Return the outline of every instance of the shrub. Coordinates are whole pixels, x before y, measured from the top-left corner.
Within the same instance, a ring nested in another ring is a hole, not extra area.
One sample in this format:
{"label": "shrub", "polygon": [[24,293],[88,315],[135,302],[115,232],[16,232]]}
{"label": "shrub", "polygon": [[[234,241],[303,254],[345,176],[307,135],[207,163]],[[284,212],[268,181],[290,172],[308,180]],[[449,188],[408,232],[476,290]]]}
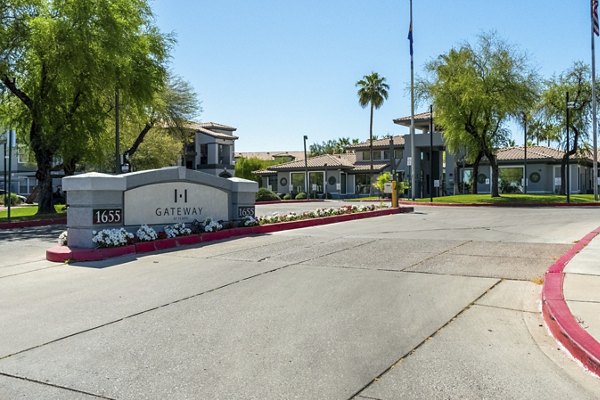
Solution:
{"label": "shrub", "polygon": [[302,192],[299,192],[295,197],[296,200],[306,199],[307,197],[306,193]]}
{"label": "shrub", "polygon": [[289,193],[288,193],[283,196],[283,200],[290,200],[292,199],[292,195]]}
{"label": "shrub", "polygon": [[277,194],[266,188],[259,188],[257,193],[256,194],[256,201],[267,201],[280,200],[279,196]]}
{"label": "shrub", "polygon": [[[10,193],[10,202],[11,206],[18,205],[22,203],[21,198],[14,193]],[[5,204],[5,200],[8,196],[4,195],[6,194],[1,194],[0,197],[0,204],[2,204],[7,205]]]}

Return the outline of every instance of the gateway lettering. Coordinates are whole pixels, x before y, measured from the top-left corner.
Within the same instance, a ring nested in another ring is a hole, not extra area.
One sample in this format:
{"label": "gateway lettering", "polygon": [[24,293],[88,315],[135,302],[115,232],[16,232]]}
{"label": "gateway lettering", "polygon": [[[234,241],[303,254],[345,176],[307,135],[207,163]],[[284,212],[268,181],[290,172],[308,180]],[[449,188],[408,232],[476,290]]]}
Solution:
{"label": "gateway lettering", "polygon": [[160,207],[155,209],[155,215],[158,216],[200,216],[203,208],[199,207]]}

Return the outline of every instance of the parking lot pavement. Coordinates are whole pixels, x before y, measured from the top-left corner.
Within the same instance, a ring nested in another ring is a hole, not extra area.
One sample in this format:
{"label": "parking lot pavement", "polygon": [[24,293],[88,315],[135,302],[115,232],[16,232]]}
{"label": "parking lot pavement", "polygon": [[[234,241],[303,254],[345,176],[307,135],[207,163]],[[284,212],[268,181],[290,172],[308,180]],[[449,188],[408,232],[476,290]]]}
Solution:
{"label": "parking lot pavement", "polygon": [[[235,239],[131,258],[53,267],[0,278],[0,398],[32,398],[177,399],[331,399],[560,398],[600,398],[600,387],[563,354],[543,329],[539,312],[539,285],[531,282],[543,274],[545,261],[557,258],[571,242],[599,224],[594,210],[570,210],[568,214],[528,210],[478,209],[417,209],[417,213],[396,215]],[[460,263],[461,256],[473,258],[466,267]]]}

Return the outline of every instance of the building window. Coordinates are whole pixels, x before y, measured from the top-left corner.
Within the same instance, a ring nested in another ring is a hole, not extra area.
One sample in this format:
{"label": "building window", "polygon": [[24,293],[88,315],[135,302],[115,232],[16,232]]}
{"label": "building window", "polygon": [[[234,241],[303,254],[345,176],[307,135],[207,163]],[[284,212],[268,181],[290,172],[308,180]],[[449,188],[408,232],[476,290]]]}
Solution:
{"label": "building window", "polygon": [[379,150],[374,150],[373,153],[373,160],[381,160],[382,158],[382,152]]}
{"label": "building window", "polygon": [[207,165],[208,163],[208,144],[201,144],[200,147],[200,164],[203,165]]}
{"label": "building window", "polygon": [[480,173],[477,178],[478,185],[479,184],[485,184],[487,177],[485,174],[481,173]]}
{"label": "building window", "polygon": [[501,193],[523,193],[523,167],[499,167],[499,188]]}
{"label": "building window", "polygon": [[370,174],[356,174],[355,177],[356,193],[359,194],[363,194],[370,193],[371,179],[371,178]]}
{"label": "building window", "polygon": [[363,151],[362,154],[362,159],[365,161],[369,161],[371,159],[370,155],[370,151]]}
{"label": "building window", "polygon": [[541,176],[538,172],[534,172],[530,174],[529,179],[532,183],[537,183],[541,180]]}
{"label": "building window", "polygon": [[291,175],[291,183],[293,187],[293,191],[296,192],[305,192],[305,174],[304,172],[300,173],[296,173],[292,172]]}
{"label": "building window", "polygon": [[230,146],[228,145],[219,144],[218,147],[218,164],[223,165],[229,165],[230,163]]}
{"label": "building window", "polygon": [[324,173],[322,172],[309,172],[310,191],[322,192],[323,190],[324,177]]}
{"label": "building window", "polygon": [[275,175],[271,175],[273,176],[268,176],[268,185],[270,186],[270,190],[277,192],[278,188],[277,183],[277,176]]}

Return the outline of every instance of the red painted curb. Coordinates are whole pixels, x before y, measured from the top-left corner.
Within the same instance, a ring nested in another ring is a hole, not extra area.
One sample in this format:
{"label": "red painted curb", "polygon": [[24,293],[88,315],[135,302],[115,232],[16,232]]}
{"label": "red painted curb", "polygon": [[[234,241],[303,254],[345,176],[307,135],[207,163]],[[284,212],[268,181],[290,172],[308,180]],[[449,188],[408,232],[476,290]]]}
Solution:
{"label": "red painted curb", "polygon": [[510,202],[502,203],[447,203],[433,202],[399,201],[400,204],[407,205],[432,206],[434,207],[438,206],[451,207],[526,207],[530,208],[547,207],[600,207],[600,203],[534,203],[536,204],[528,203],[508,203]]}
{"label": "red painted curb", "polygon": [[548,269],[545,275],[544,284],[542,291],[542,312],[545,322],[555,338],[559,342],[578,360],[588,369],[600,377],[600,344],[586,331],[581,327],[572,314],[564,298],[563,288],[564,278],[564,269],[568,262],[594,238],[600,233],[600,226],[585,236],[575,244]]}
{"label": "red painted curb", "polygon": [[305,199],[303,200],[282,200],[262,201],[258,201],[254,204],[257,205],[262,205],[277,204],[286,203],[284,204],[294,203],[298,203],[319,202],[324,202],[324,200],[322,199]]}
{"label": "red painted curb", "polygon": [[142,253],[173,248],[181,246],[226,239],[233,237],[251,234],[261,234],[333,223],[366,218],[412,212],[413,207],[403,207],[401,208],[391,208],[357,213],[278,223],[249,227],[242,227],[181,237],[155,240],[150,242],[139,242],[129,246],[98,249],[71,249],[67,246],[59,246],[51,248],[46,251],[46,259],[54,262],[77,261],[96,261],[133,253]]}
{"label": "red painted curb", "polygon": [[66,217],[62,218],[51,219],[37,220],[32,220],[9,222],[0,222],[0,229],[12,229],[30,227],[40,226],[55,225],[62,225],[67,223]]}

